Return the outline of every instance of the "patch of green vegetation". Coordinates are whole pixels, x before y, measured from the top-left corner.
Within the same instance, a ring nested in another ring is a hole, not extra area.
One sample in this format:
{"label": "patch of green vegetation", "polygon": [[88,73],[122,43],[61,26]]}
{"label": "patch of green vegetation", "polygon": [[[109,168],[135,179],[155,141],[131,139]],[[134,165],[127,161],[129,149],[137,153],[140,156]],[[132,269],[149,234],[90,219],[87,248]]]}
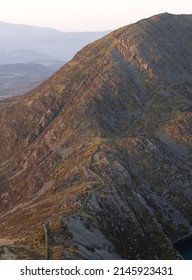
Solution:
{"label": "patch of green vegetation", "polygon": [[96,137],[90,144],[87,148],[86,150],[82,151],[81,155],[75,156],[75,154],[73,158],[71,155],[70,159],[63,162],[57,162],[55,168],[54,173],[55,171],[54,178],[55,180],[59,179],[63,177],[71,170],[76,166],[86,166],[88,163],[89,159],[101,140],[99,137]]}
{"label": "patch of green vegetation", "polygon": [[37,230],[33,231],[29,238],[26,241],[27,245],[34,251],[44,259],[45,255],[45,235],[43,226],[44,225],[40,226],[39,227]]}

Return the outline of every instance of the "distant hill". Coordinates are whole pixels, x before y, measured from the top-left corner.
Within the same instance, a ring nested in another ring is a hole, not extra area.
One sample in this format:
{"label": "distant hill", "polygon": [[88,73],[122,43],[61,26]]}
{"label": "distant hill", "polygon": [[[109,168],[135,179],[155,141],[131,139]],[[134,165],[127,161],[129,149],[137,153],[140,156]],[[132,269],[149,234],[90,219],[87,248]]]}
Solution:
{"label": "distant hill", "polygon": [[44,61],[44,63],[26,63],[10,64],[0,65],[0,99],[14,96],[23,94],[31,90],[52,74],[61,67],[65,63],[58,61]]}
{"label": "distant hill", "polygon": [[89,43],[103,36],[110,32],[77,32],[67,33],[55,30],[50,28],[38,27],[27,25],[14,24],[10,23],[0,22],[0,64],[19,63],[27,63],[36,61],[53,60],[67,61],[71,59],[74,54],[84,46]]}
{"label": "distant hill", "polygon": [[28,63],[32,63],[40,61],[53,60],[53,56],[35,51],[28,50],[24,50],[20,49],[22,50],[9,50],[11,51],[5,50],[0,50],[0,65],[9,64]]}

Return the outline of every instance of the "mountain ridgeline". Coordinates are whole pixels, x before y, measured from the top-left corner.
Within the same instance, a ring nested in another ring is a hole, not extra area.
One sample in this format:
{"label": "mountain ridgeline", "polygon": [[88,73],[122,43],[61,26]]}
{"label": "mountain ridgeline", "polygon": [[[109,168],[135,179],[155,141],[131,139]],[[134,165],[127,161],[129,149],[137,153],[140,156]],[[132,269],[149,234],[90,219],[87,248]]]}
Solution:
{"label": "mountain ridgeline", "polygon": [[17,24],[2,22],[0,22],[0,64],[26,63],[30,63],[46,61],[53,61],[57,60],[62,61],[69,61],[74,55],[78,50],[87,44],[109,33],[109,31],[97,32],[64,32],[56,30],[51,28],[31,26],[29,25]]}
{"label": "mountain ridgeline", "polygon": [[[43,258],[48,253],[50,259],[175,259],[181,257],[173,244],[184,237],[191,234],[192,218],[191,204],[192,194],[192,62],[192,15],[183,15],[161,14],[121,28],[88,45],[76,54],[74,58],[48,79],[23,97],[0,101],[0,238],[15,240],[17,246],[26,248],[39,258]],[[45,239],[45,233],[49,244],[47,249]]]}

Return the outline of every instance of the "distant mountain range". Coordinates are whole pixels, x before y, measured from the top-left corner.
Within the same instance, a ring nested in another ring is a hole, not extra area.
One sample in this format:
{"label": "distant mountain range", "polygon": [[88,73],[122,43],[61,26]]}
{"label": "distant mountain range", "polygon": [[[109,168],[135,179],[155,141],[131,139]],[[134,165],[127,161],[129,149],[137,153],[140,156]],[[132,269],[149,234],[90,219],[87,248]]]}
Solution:
{"label": "distant mountain range", "polygon": [[108,33],[109,32],[82,32],[66,33],[49,28],[38,27],[0,22],[0,99],[22,94],[32,89],[52,74],[68,61],[78,51],[85,45],[99,38]]}
{"label": "distant mountain range", "polygon": [[164,13],[121,28],[86,46],[58,71],[30,92],[22,96],[0,101],[0,241],[0,258],[14,258],[87,259],[181,259],[181,255],[176,246],[177,241],[192,235],[192,213],[191,209],[192,191],[192,15],[173,15]]}
{"label": "distant mountain range", "polygon": [[74,54],[84,46],[89,43],[103,36],[110,31],[102,32],[77,32],[67,33],[59,31],[49,28],[37,27],[26,25],[14,24],[10,23],[0,22],[0,64],[25,63],[37,62],[41,61],[50,60],[58,60],[66,62],[71,59]]}

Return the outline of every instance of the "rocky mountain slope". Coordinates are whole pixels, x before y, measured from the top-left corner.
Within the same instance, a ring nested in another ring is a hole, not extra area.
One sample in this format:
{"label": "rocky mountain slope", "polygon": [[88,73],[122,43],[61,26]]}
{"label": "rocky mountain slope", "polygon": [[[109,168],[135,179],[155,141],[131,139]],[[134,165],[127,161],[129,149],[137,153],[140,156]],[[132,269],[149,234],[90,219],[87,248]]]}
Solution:
{"label": "rocky mountain slope", "polygon": [[36,254],[38,258],[65,259],[174,259],[180,257],[174,246],[175,241],[191,234],[192,213],[191,209],[192,183],[191,153],[192,149],[192,63],[192,15],[179,15],[161,14],[121,28],[82,49],[75,57],[55,74],[35,89],[22,97],[0,102],[0,238],[15,239],[16,246],[26,247]]}

